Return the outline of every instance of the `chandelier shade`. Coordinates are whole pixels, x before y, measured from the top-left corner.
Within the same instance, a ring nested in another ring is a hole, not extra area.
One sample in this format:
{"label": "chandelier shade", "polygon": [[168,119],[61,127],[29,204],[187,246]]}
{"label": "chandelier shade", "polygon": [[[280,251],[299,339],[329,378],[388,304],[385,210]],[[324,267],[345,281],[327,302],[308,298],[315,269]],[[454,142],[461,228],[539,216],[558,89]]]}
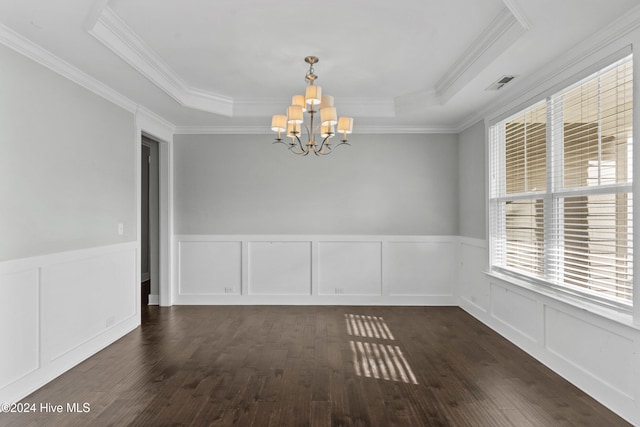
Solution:
{"label": "chandelier shade", "polygon": [[308,86],[307,86],[306,90],[305,99],[306,103],[312,105],[317,105],[321,103],[321,95],[322,91],[321,87],[312,85]]}
{"label": "chandelier shade", "polygon": [[324,125],[333,125],[337,124],[337,115],[336,108],[334,107],[326,107],[320,109],[321,119],[321,124]]}
{"label": "chandelier shade", "polygon": [[284,115],[274,115],[272,119],[272,130],[277,132],[279,131],[281,132],[286,130],[287,121],[287,117]]}
{"label": "chandelier shade", "polygon": [[298,106],[302,107],[303,112],[306,112],[306,106],[305,97],[302,95],[294,95],[292,98],[292,105]]}
{"label": "chandelier shade", "polygon": [[[278,133],[274,143],[281,143],[288,146],[289,150],[296,154],[305,156],[312,152],[316,155],[325,155],[331,153],[333,149],[329,141],[336,133],[336,124],[343,135],[343,139],[335,146],[349,145],[346,136],[353,132],[353,118],[347,117],[338,117],[333,96],[327,95],[322,95],[322,87],[315,85],[315,81],[318,77],[314,72],[313,65],[319,61],[317,57],[309,56],[304,59],[310,66],[305,78],[308,84],[305,91],[305,95],[293,95],[291,104],[287,109],[286,115],[273,115],[271,130]],[[303,125],[307,135],[307,142],[304,146],[300,138]],[[290,142],[283,141],[281,133],[286,131],[286,137],[291,138]],[[308,126],[305,122],[304,112],[309,115]],[[322,139],[322,143],[316,144],[316,134]],[[315,117],[317,113],[321,113],[319,123]]]}

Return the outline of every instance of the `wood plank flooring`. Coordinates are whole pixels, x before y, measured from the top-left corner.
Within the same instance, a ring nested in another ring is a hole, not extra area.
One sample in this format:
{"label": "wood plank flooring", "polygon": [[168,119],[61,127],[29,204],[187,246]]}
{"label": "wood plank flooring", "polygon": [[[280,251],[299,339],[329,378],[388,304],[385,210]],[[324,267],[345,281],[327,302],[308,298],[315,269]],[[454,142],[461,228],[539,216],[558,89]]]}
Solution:
{"label": "wood plank flooring", "polygon": [[142,326],[24,399],[23,402],[60,404],[88,402],[91,411],[83,413],[0,414],[1,426],[313,426],[621,426],[627,423],[469,315],[456,307],[381,307],[217,306],[197,307],[179,306],[169,308],[145,307]]}

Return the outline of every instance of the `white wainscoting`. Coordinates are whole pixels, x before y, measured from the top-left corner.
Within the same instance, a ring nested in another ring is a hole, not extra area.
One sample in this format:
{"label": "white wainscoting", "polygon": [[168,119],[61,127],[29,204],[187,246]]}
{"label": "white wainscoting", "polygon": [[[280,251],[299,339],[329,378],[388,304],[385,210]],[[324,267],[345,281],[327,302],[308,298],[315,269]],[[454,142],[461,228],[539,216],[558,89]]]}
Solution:
{"label": "white wainscoting", "polygon": [[485,274],[488,269],[487,241],[462,237],[459,241],[460,267],[458,289],[461,307],[562,376],[635,425],[640,425],[640,330],[631,324],[631,319],[612,313],[619,321],[597,313],[597,307],[587,307],[584,303],[574,302],[540,292]]}
{"label": "white wainscoting", "polygon": [[136,267],[136,247],[135,242],[54,254],[24,259],[0,262],[0,321],[3,344],[0,351],[0,402],[14,402],[29,394],[59,375],[126,334],[140,324],[139,300],[140,296],[135,274]]}
{"label": "white wainscoting", "polygon": [[221,304],[388,305],[456,305],[455,287],[457,280],[457,258],[458,236],[346,236],[178,235],[175,236],[177,260],[173,298],[174,304]]}

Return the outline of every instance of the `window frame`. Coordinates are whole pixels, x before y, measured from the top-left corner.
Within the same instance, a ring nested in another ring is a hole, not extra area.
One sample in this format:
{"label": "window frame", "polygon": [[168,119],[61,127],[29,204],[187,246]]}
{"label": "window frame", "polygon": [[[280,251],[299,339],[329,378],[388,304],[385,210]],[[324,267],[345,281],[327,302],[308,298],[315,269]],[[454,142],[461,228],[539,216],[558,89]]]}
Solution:
{"label": "window frame", "polygon": [[[630,62],[633,71],[633,54],[625,54],[622,58],[600,67],[572,84],[563,86],[539,101],[530,104],[505,118],[495,122],[488,127],[487,139],[488,143],[488,171],[489,175],[488,192],[489,263],[490,273],[529,285],[535,285],[562,295],[567,295],[625,312],[632,312],[637,295],[633,285],[633,266],[630,270],[631,284],[631,294],[628,300],[622,297],[608,296],[602,292],[567,283],[563,272],[551,271],[558,260],[551,255],[562,247],[559,229],[566,220],[560,206],[564,198],[575,196],[588,196],[596,194],[605,194],[609,195],[626,194],[630,196],[631,214],[633,218],[633,166],[627,182],[599,185],[592,188],[565,188],[564,184],[558,185],[558,181],[563,181],[565,177],[564,170],[558,175],[558,164],[562,165],[564,161],[564,123],[562,114],[556,114],[558,99],[596,76],[600,76],[626,62]],[[524,192],[509,194],[506,189],[506,148],[505,126],[509,121],[524,115],[542,105],[546,105],[546,188],[542,191],[527,191],[525,180]],[[535,275],[507,266],[505,261],[508,255],[506,239],[506,203],[512,201],[535,201],[541,199],[543,203],[543,228],[542,275]],[[633,219],[627,241],[630,252],[631,265],[633,265]],[[633,163],[633,140],[631,140],[630,155]],[[633,135],[633,119],[630,126]],[[632,106],[634,92],[632,85]],[[599,120],[598,129],[602,125]]]}

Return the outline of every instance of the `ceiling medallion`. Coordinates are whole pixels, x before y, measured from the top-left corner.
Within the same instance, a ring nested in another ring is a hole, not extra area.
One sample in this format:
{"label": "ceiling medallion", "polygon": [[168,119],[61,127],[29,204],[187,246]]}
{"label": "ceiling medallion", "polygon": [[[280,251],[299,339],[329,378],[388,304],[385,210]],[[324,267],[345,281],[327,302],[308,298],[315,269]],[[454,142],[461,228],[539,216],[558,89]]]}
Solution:
{"label": "ceiling medallion", "polygon": [[[313,66],[320,60],[314,56],[307,56],[304,61],[309,64],[309,69],[305,77],[307,84],[305,95],[293,95],[292,100],[292,105],[287,108],[287,115],[273,115],[272,120],[272,130],[278,133],[274,144],[281,143],[285,145],[295,154],[305,156],[312,152],[317,156],[330,154],[335,147],[342,145],[350,145],[347,141],[347,134],[352,133],[353,125],[353,118],[345,117],[337,118],[333,96],[321,95],[321,87],[315,85],[315,81],[318,77],[314,72]],[[338,132],[343,134],[343,140],[332,148],[329,140],[335,136],[335,129],[336,123]],[[304,124],[307,136],[307,142],[304,146],[300,138],[301,129]],[[309,113],[309,125],[304,123],[303,112]],[[290,142],[283,141],[281,132],[286,132],[286,136],[291,138]],[[318,111],[320,115],[320,123],[314,123],[314,119]],[[316,141],[317,134],[323,141],[318,145]]]}

